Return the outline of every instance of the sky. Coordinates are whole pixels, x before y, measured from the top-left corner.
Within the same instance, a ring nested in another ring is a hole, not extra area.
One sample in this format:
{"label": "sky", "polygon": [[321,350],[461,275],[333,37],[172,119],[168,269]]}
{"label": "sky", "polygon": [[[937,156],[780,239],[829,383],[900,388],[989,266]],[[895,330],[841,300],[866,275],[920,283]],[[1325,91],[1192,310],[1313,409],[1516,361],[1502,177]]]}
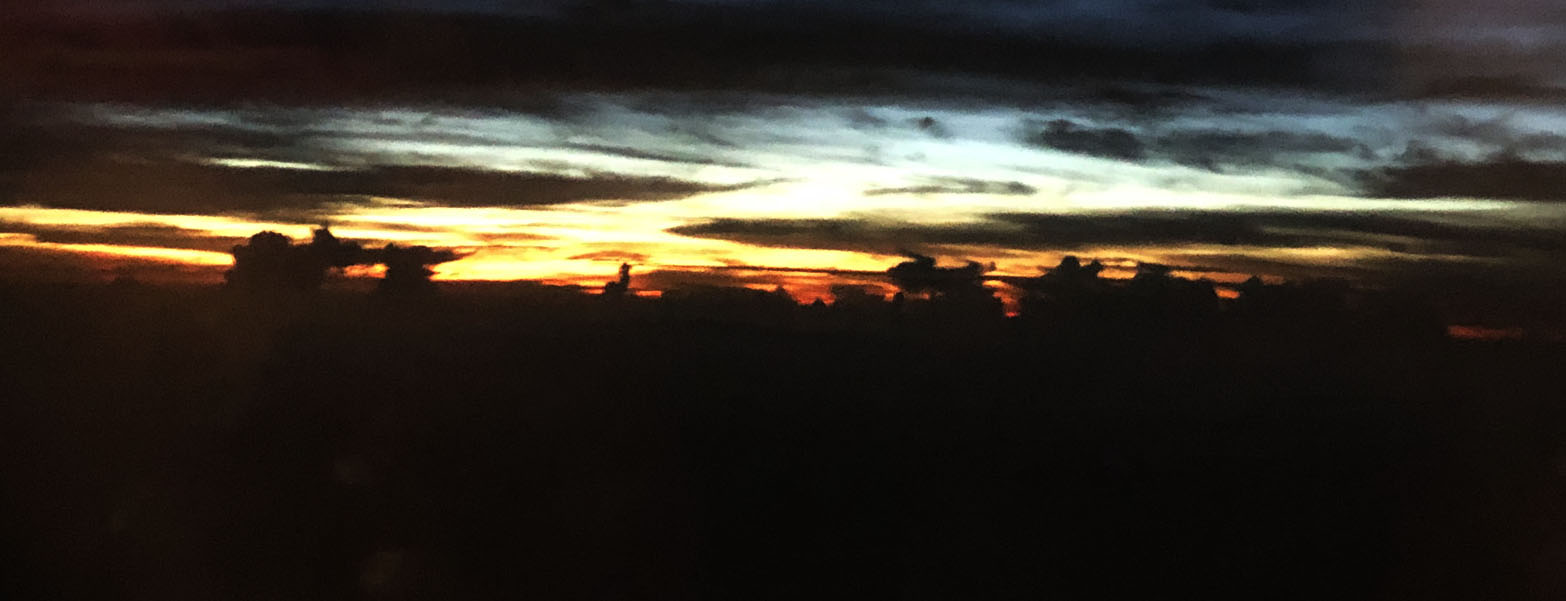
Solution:
{"label": "sky", "polygon": [[1342,277],[1367,286],[1414,288],[1439,297],[1459,321],[1510,325],[1559,319],[1566,297],[1566,9],[1548,1],[980,0],[974,2],[769,0],[459,2],[193,1],[15,2],[0,12],[0,177],[0,276],[220,280],[231,246],[264,229],[302,238],[323,223],[344,239],[455,248],[463,258],[436,267],[437,278],[601,284],[629,261],[643,290],[695,283],[786,287],[803,300],[827,295],[833,283],[886,284],[874,275],[918,251],[950,264],[993,263],[996,276],[1034,276],[1069,254],[1104,260],[1120,276],[1149,261],[1228,285],[1258,274],[1272,280]]}

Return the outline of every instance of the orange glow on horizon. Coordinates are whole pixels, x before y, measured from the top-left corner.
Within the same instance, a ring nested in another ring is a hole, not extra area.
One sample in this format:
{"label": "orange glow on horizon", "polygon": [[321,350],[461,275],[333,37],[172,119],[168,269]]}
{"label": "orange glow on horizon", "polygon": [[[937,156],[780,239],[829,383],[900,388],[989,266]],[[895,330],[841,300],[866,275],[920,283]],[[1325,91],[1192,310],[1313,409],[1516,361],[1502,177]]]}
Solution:
{"label": "orange glow on horizon", "polygon": [[0,246],[10,246],[77,253],[113,257],[122,257],[136,259],[144,259],[197,266],[228,266],[232,264],[232,257],[228,253],[174,248],[101,244],[39,242],[27,235],[0,235]]}
{"label": "orange glow on horizon", "polygon": [[[687,282],[727,282],[731,285],[783,287],[800,302],[831,299],[830,287],[837,283],[859,284],[865,277],[826,275],[827,270],[875,277],[906,258],[862,250],[780,247],[674,234],[669,229],[695,222],[667,202],[623,206],[572,204],[543,207],[441,207],[392,198],[375,198],[367,204],[339,207],[339,213],[324,219],[339,238],[374,248],[390,243],[454,249],[462,258],[431,267],[438,281],[538,281],[596,288],[613,278],[621,262],[633,264],[637,274],[660,272],[692,274],[684,279],[668,275],[652,283],[632,282],[637,288],[652,289]],[[0,208],[0,221],[18,224],[39,232],[59,231],[71,234],[71,240],[100,237],[102,242],[80,243],[40,242],[41,233],[0,234],[0,244],[53,251],[92,254],[100,260],[150,260],[201,267],[226,267],[233,262],[227,252],[151,245],[149,241],[214,248],[265,230],[276,231],[303,243],[315,226],[226,216],[147,214],[22,206]],[[1225,256],[1285,252],[1295,259],[1336,264],[1362,256],[1359,248],[1277,249],[1181,246],[1177,247],[1089,247],[1070,252],[1086,259],[1101,258],[1106,266],[1102,277],[1121,280],[1135,275],[1138,262],[1221,264]],[[1056,265],[1067,252],[956,245],[928,249],[947,266],[970,260],[996,265],[988,275],[1003,278],[1031,278]],[[1222,287],[1244,281],[1250,274],[1176,270],[1173,275],[1191,279],[1208,279],[1220,285],[1220,295],[1231,299],[1233,292]],[[1014,309],[1016,292],[1007,286],[996,286],[997,295]],[[350,269],[348,277],[379,277],[379,267]],[[130,233],[126,244],[113,243],[122,230]],[[697,204],[717,202],[713,196],[700,200],[674,201]],[[165,238],[135,237],[147,231]]]}
{"label": "orange glow on horizon", "polygon": [[1452,325],[1447,328],[1448,336],[1455,339],[1465,340],[1486,341],[1520,340],[1526,337],[1527,333],[1523,328],[1499,328],[1474,325]]}

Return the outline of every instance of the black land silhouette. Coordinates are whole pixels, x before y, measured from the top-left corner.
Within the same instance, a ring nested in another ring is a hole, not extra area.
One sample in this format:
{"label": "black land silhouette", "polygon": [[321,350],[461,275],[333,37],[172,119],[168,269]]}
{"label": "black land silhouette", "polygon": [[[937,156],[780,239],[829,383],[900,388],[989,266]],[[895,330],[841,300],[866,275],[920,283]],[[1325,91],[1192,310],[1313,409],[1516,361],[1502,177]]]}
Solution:
{"label": "black land silhouette", "polygon": [[[1549,599],[1561,591],[1563,412],[1556,373],[1566,351],[1546,342],[1469,342],[1446,339],[1440,315],[1428,301],[1331,281],[1240,285],[1238,299],[1221,300],[1211,283],[1175,278],[1165,266],[1143,265],[1129,281],[1102,278],[1102,265],[1069,257],[1041,277],[1020,282],[1020,314],[1006,316],[977,263],[947,269],[918,254],[887,271],[898,297],[840,285],[832,302],[801,306],[784,291],[692,286],[639,297],[628,263],[601,292],[515,283],[468,287],[431,282],[429,267],[457,255],[427,247],[364,249],[320,229],[308,244],[267,232],[234,249],[235,265],[223,287],[7,284],[0,286],[0,366],[6,402],[0,404],[0,584],[7,599],[440,598],[972,599]],[[387,270],[376,291],[332,286],[334,269],[380,262]]]}

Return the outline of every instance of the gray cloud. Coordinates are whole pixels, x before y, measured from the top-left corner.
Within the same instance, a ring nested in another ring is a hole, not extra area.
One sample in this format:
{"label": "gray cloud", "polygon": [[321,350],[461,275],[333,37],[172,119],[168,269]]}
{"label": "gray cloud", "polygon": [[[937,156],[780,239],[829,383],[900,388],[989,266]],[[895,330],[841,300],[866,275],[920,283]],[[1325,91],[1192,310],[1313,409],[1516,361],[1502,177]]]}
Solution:
{"label": "gray cloud", "polygon": [[51,207],[160,213],[251,214],[312,210],[336,202],[355,202],[364,197],[390,197],[446,206],[533,206],[596,200],[645,201],[676,199],[700,193],[738,189],[746,185],[723,186],[659,177],[637,177],[607,174],[582,177],[441,167],[383,166],[352,170],[322,171],[267,167],[241,168],[176,162],[136,163],[104,159],[94,163],[70,165],[58,170],[32,170],[13,176],[13,186],[27,202]]}
{"label": "gray cloud", "polygon": [[1538,251],[1553,252],[1566,251],[1566,241],[1549,229],[1520,229],[1478,224],[1458,224],[1427,218],[1403,217],[1347,212],[1314,212],[1292,211],[1241,212],[1174,211],[1156,212],[1069,214],[1000,213],[977,223],[953,225],[926,225],[863,219],[762,219],[758,220],[722,219],[671,229],[675,234],[719,238],[766,246],[857,250],[891,254],[899,249],[938,246],[991,246],[1004,249],[1073,250],[1091,247],[1209,245],[1266,248],[1295,248],[1327,245],[1380,247],[1398,252],[1492,256]]}
{"label": "gray cloud", "polygon": [[1486,199],[1555,202],[1566,201],[1566,161],[1531,161],[1523,159],[1502,157],[1478,162],[1461,162],[1449,160],[1389,167],[1368,171],[1361,175],[1363,188],[1368,195],[1395,198],[1427,198],[1466,197]]}
{"label": "gray cloud", "polygon": [[1033,144],[1066,152],[1123,160],[1138,161],[1147,157],[1146,145],[1138,135],[1126,129],[1110,127],[1095,128],[1082,126],[1069,120],[1059,119],[1045,123],[1042,130],[1028,135],[1026,139]]}
{"label": "gray cloud", "polygon": [[1037,193],[1037,188],[1015,181],[995,181],[967,178],[943,177],[923,178],[920,184],[911,186],[868,189],[863,194],[867,196],[901,194],[918,195],[937,194],[975,194],[1029,196]]}
{"label": "gray cloud", "polygon": [[[1420,28],[1407,27],[1409,6],[1387,3],[1312,2],[1289,8],[1265,2],[1024,3],[998,0],[978,3],[662,2],[633,11],[637,17],[561,13],[560,18],[477,18],[443,5],[413,3],[398,11],[316,14],[287,10],[178,10],[181,27],[169,27],[157,20],[85,15],[69,19],[24,9],[0,28],[0,69],[23,97],[114,99],[139,102],[260,100],[327,105],[391,97],[499,105],[523,97],[565,90],[739,90],[862,96],[868,94],[917,95],[898,74],[929,73],[1081,85],[1136,83],[1243,86],[1359,93],[1430,94],[1435,81],[1505,73],[1538,87],[1560,72],[1559,39],[1546,40],[1544,49],[1515,49],[1505,36],[1463,40],[1462,32],[1559,23],[1559,11],[1534,3],[1512,9],[1519,18],[1464,20],[1473,10],[1421,11]],[[99,77],[106,53],[115,56],[114,78]]]}
{"label": "gray cloud", "polygon": [[1357,154],[1363,157],[1370,151],[1356,141],[1320,133],[1279,131],[1258,132],[1216,131],[1187,131],[1175,132],[1158,138],[1154,144],[1157,154],[1174,162],[1214,170],[1231,167],[1275,166],[1297,160],[1303,155],[1322,154]]}
{"label": "gray cloud", "polygon": [[1029,133],[1024,136],[1025,143],[1060,151],[1134,162],[1165,161],[1217,171],[1234,167],[1302,167],[1311,155],[1350,155],[1363,160],[1372,158],[1368,148],[1354,140],[1317,132],[1301,132],[1277,130],[1247,131],[1217,129],[1203,130],[1178,130],[1161,134],[1140,134],[1127,128],[1086,126],[1066,119],[1056,119],[1041,125],[1027,124]]}
{"label": "gray cloud", "polygon": [[[1452,115],[1437,120],[1429,126],[1428,138],[1415,141],[1432,151],[1434,157],[1440,154],[1432,150],[1439,145],[1443,138],[1474,144],[1495,155],[1516,157],[1527,156],[1537,153],[1566,153],[1566,137],[1552,132],[1523,131],[1514,126],[1506,116],[1489,119],[1477,119],[1460,115]],[[1433,162],[1426,157],[1425,162]]]}
{"label": "gray cloud", "polygon": [[1420,87],[1412,91],[1410,96],[1423,99],[1455,99],[1475,101],[1502,101],[1536,103],[1556,103],[1566,100],[1566,87],[1550,84],[1543,77],[1467,75],[1454,77],[1431,77]]}

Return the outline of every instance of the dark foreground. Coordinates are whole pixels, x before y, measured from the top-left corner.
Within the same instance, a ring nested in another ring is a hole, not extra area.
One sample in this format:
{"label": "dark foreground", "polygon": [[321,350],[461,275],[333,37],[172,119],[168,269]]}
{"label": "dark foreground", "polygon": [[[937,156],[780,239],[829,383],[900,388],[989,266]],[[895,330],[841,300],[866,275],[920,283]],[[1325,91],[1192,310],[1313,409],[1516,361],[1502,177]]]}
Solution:
{"label": "dark foreground", "polygon": [[0,597],[8,599],[1463,599],[1566,598],[1566,421],[1559,345],[1475,343],[1390,335],[1347,322],[1043,327],[1017,320],[959,320],[935,311],[903,316],[822,308],[749,307],[761,314],[540,292],[390,302],[361,294],[261,301],[217,290],[128,287],[0,288]]}

